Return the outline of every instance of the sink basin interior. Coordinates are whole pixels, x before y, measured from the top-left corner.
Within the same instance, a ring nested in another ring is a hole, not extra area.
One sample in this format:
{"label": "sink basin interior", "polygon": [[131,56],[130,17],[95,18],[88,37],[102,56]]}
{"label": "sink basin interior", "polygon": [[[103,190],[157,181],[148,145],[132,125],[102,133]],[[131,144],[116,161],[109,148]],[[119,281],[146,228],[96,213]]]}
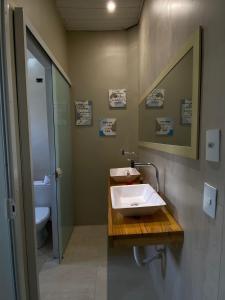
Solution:
{"label": "sink basin interior", "polygon": [[148,184],[136,184],[138,185],[122,186],[111,186],[111,194],[112,208],[117,210],[124,215],[138,215],[151,214],[166,204],[165,202],[152,187]]}

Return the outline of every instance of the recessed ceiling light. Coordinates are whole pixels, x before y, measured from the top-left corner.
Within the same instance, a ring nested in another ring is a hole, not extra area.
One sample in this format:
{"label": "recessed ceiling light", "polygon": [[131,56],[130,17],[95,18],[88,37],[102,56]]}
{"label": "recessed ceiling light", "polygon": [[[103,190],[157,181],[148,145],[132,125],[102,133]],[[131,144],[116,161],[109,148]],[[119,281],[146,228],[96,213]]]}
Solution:
{"label": "recessed ceiling light", "polygon": [[111,13],[115,12],[116,7],[116,3],[113,1],[108,1],[107,4],[107,9],[109,13]]}

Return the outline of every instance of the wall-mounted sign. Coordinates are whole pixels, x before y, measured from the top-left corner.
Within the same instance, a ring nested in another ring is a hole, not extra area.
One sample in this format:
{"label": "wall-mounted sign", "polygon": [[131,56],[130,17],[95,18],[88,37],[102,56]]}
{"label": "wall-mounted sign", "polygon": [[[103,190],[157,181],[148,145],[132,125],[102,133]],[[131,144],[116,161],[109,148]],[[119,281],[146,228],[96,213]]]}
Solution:
{"label": "wall-mounted sign", "polygon": [[181,124],[184,125],[191,125],[192,123],[192,101],[189,99],[182,99],[181,102]]}
{"label": "wall-mounted sign", "polygon": [[106,118],[101,120],[100,119],[100,123],[99,136],[115,136],[116,134],[116,124],[117,120],[114,118]]}
{"label": "wall-mounted sign", "polygon": [[92,101],[75,101],[75,124],[79,126],[88,126],[92,125]]}
{"label": "wall-mounted sign", "polygon": [[165,136],[173,136],[174,132],[174,122],[172,118],[168,117],[161,117],[156,119],[156,135]]}
{"label": "wall-mounted sign", "polygon": [[156,88],[147,96],[146,101],[146,107],[151,108],[158,108],[163,107],[165,98],[165,89],[157,88]]}
{"label": "wall-mounted sign", "polygon": [[126,107],[127,101],[127,90],[125,89],[110,89],[109,92],[109,104],[111,108],[122,108]]}

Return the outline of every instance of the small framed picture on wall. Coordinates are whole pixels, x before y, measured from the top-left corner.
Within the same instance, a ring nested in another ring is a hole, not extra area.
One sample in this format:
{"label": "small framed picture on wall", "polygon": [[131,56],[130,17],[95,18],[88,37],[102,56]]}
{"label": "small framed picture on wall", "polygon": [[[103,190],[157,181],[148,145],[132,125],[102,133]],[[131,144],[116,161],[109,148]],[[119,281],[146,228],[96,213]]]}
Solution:
{"label": "small framed picture on wall", "polygon": [[100,121],[99,136],[103,137],[106,136],[116,136],[116,131],[117,119],[113,118],[103,118],[105,119],[101,119]]}
{"label": "small framed picture on wall", "polygon": [[125,89],[110,89],[109,92],[109,104],[110,108],[125,108],[127,104],[127,90]]}
{"label": "small framed picture on wall", "polygon": [[92,118],[93,106],[92,101],[75,101],[75,124],[78,126],[91,126],[92,124]]}

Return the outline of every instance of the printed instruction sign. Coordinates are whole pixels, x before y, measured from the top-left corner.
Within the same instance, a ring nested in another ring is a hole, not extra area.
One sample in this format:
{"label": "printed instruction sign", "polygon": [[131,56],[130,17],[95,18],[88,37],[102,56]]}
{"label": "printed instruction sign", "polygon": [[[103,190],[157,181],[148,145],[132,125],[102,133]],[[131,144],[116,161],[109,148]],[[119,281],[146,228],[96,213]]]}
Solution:
{"label": "printed instruction sign", "polygon": [[125,89],[110,89],[109,92],[109,106],[112,108],[122,108],[126,107],[127,101],[127,90]]}
{"label": "printed instruction sign", "polygon": [[75,124],[78,126],[88,126],[92,125],[92,101],[75,101]]}
{"label": "printed instruction sign", "polygon": [[192,101],[189,99],[182,99],[181,102],[181,124],[184,125],[191,125],[192,123]]}
{"label": "printed instruction sign", "polygon": [[158,108],[163,107],[165,99],[165,89],[162,89],[156,88],[147,96],[146,101],[146,107],[151,108]]}
{"label": "printed instruction sign", "polygon": [[99,136],[105,137],[103,136],[116,136],[116,126],[117,120],[114,118],[106,118],[101,120],[100,119],[100,123]]}
{"label": "printed instruction sign", "polygon": [[168,117],[161,117],[156,119],[156,135],[165,136],[173,136],[174,132],[174,122],[172,118]]}

